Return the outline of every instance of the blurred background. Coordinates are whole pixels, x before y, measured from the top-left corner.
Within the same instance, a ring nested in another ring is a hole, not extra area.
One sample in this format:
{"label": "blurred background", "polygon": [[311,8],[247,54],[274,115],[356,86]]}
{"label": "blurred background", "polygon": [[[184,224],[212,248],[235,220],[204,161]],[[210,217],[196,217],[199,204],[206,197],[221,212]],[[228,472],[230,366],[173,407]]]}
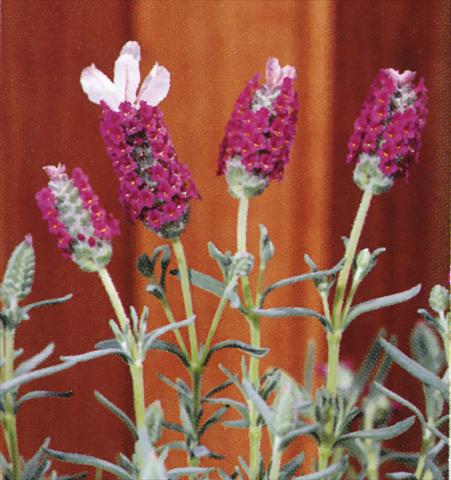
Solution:
{"label": "blurred background", "polygon": [[[89,351],[97,341],[110,336],[106,322],[114,315],[96,274],[81,273],[75,265],[62,258],[37,209],[33,195],[47,182],[42,166],[64,162],[70,170],[79,165],[87,172],[106,209],[121,220],[122,235],[115,240],[110,271],[126,304],[150,305],[152,328],[165,322],[160,306],[147,293],[134,268],[139,252],[150,251],[162,241],[139,225],[130,225],[119,207],[116,194],[117,182],[98,131],[100,109],[86,99],[79,85],[80,71],[93,62],[110,77],[121,46],[129,39],[138,40],[142,49],[141,75],[145,76],[155,61],[167,67],[172,75],[171,92],[161,105],[180,160],[188,164],[203,199],[193,204],[190,223],[183,237],[190,266],[216,276],[217,266],[207,255],[207,241],[212,240],[221,250],[234,250],[237,202],[228,196],[224,178],[215,176],[218,148],[235,99],[249,78],[262,70],[269,55],[296,67],[301,109],[294,148],[285,178],[250,203],[249,250],[258,253],[258,223],[266,224],[278,252],[268,269],[267,282],[308,271],[302,257],[307,251],[321,268],[331,267],[342,255],[341,235],[348,235],[361,194],[352,181],[352,168],[345,163],[347,141],[372,80],[380,68],[411,69],[425,79],[430,92],[429,113],[419,165],[415,165],[408,183],[398,181],[392,191],[374,200],[360,246],[388,247],[356,301],[407,289],[421,281],[423,292],[407,304],[358,319],[345,334],[342,357],[357,369],[373,337],[382,328],[398,337],[401,348],[408,352],[408,335],[418,318],[416,310],[427,305],[428,292],[435,283],[446,283],[449,260],[450,116],[450,5],[448,1],[274,0],[2,0],[1,5],[1,62],[0,265],[2,272],[12,248],[31,232],[37,253],[37,271],[32,300],[71,293],[75,296],[68,304],[35,311],[33,318],[20,327],[17,342],[31,356],[51,341],[56,343],[55,357]],[[29,457],[48,435],[55,449],[85,453],[112,460],[119,451],[130,453],[133,445],[126,429],[93,398],[97,389],[132,415],[129,377],[125,364],[114,357],[88,363],[38,383],[40,389],[74,390],[73,399],[28,402],[19,415],[20,449]],[[325,361],[324,335],[313,319],[263,320],[262,345],[272,349],[263,362],[263,368],[280,365],[300,380],[307,342],[311,337],[318,343],[318,364]],[[157,378],[157,371],[173,378],[187,375],[166,353],[152,353],[146,366],[146,401],[161,400],[170,420],[177,421],[177,404],[173,392]],[[247,455],[247,437],[242,431],[215,428],[206,442],[229,457],[222,465],[230,469],[238,454]],[[272,305],[320,307],[312,285],[298,285],[273,295]],[[386,383],[407,398],[421,406],[422,390],[395,365]],[[216,305],[215,300],[197,290],[194,299],[200,339],[204,339]],[[233,337],[248,340],[247,323],[229,308],[218,331],[217,340]],[[396,446],[407,451],[418,447],[416,429],[397,440]],[[178,282],[171,283],[171,298],[178,319],[183,318]],[[205,390],[223,380],[220,370],[211,366],[205,378]],[[239,368],[239,355],[216,357],[234,372]],[[296,448],[311,451],[312,445],[307,441],[296,444]],[[169,464],[183,464],[184,456],[173,455]],[[81,470],[69,465],[60,465],[62,473]]]}

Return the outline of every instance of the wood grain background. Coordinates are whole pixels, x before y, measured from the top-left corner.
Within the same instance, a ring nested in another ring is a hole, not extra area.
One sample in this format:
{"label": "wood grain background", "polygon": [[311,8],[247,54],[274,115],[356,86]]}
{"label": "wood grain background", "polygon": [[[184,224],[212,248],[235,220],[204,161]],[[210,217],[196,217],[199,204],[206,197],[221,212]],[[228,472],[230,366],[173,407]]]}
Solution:
{"label": "wood grain background", "polygon": [[[258,223],[266,224],[276,246],[278,260],[269,267],[267,282],[306,271],[302,256],[307,251],[323,268],[332,265],[342,253],[340,235],[348,235],[360,194],[344,161],[347,140],[373,77],[381,67],[416,70],[430,88],[429,116],[420,163],[415,167],[408,183],[398,182],[392,192],[374,200],[361,245],[388,248],[358,300],[408,288],[421,281],[424,291],[408,304],[355,322],[345,336],[343,356],[357,367],[372,338],[381,327],[398,336],[401,347],[408,349],[408,334],[417,319],[416,309],[426,305],[428,291],[437,282],[445,283],[448,268],[450,115],[449,62],[450,7],[447,1],[399,0],[395,1],[327,0],[166,0],[3,0],[1,6],[1,50],[0,267],[4,266],[11,249],[30,231],[34,237],[38,263],[33,299],[73,292],[75,297],[68,304],[39,311],[19,330],[18,343],[31,356],[52,340],[57,346],[54,361],[61,355],[86,351],[108,334],[107,320],[113,315],[96,275],[81,273],[74,264],[61,258],[35,205],[34,194],[46,182],[42,166],[63,161],[70,169],[80,165],[88,174],[105,207],[121,220],[122,235],[114,243],[115,252],[110,269],[126,304],[151,305],[151,327],[165,323],[160,307],[144,293],[144,284],[133,269],[137,253],[153,248],[161,242],[139,225],[129,225],[116,200],[116,182],[98,131],[99,108],[87,101],[78,84],[81,69],[93,62],[108,75],[112,75],[113,63],[124,41],[136,38],[142,45],[142,76],[157,61],[172,71],[171,93],[161,105],[180,159],[187,163],[203,197],[193,205],[190,223],[183,238],[190,265],[211,274],[218,274],[206,251],[210,239],[220,248],[234,250],[236,202],[227,195],[224,179],[215,176],[215,162],[224,128],[238,92],[255,72],[262,71],[268,55],[278,56],[283,64],[296,65],[301,108],[296,140],[285,179],[251,202],[250,249],[257,253]],[[93,454],[111,461],[119,451],[130,453],[132,444],[125,428],[96,402],[92,394],[96,388],[131,414],[130,387],[126,366],[114,357],[83,365],[39,383],[39,388],[74,390],[74,398],[64,401],[37,401],[24,406],[19,421],[21,450],[26,457],[32,454],[48,434],[55,449]],[[319,362],[324,360],[324,337],[314,320],[264,321],[262,345],[272,348],[262,367],[281,366],[300,379],[307,340],[314,337],[319,345]],[[177,419],[177,405],[172,392],[155,375],[159,371],[173,378],[186,374],[163,353],[154,353],[146,366],[146,401],[161,399],[170,419]],[[247,454],[247,441],[241,432],[216,428],[207,439],[221,453],[227,453],[226,467],[232,466],[238,454]],[[273,305],[318,306],[312,286],[296,286],[274,295]],[[422,395],[419,385],[394,367],[387,384],[419,405]],[[197,291],[194,300],[201,340],[205,336],[216,305],[211,298]],[[246,322],[232,311],[227,311],[216,338],[248,338]],[[417,447],[416,431],[397,440],[397,446],[407,450]],[[206,376],[205,389],[221,381],[221,372],[213,366]],[[177,283],[170,296],[179,319],[183,317]],[[216,357],[234,371],[239,368],[239,356]],[[173,455],[170,464],[183,462],[183,456]],[[78,470],[71,466],[61,465],[63,473]],[[295,445],[310,450],[309,442]]]}

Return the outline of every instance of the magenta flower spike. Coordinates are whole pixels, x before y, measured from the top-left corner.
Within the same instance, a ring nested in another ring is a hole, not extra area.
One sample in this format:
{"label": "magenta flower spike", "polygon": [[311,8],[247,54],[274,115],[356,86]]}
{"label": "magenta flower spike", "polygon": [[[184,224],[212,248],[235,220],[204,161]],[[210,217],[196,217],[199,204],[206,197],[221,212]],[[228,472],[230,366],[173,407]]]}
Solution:
{"label": "magenta flower spike", "polygon": [[[371,180],[373,193],[382,193],[391,187],[395,178],[400,177],[407,178],[412,164],[418,161],[421,144],[421,135],[425,125],[427,114],[426,104],[427,100],[427,90],[423,79],[414,85],[415,73],[407,70],[402,74],[392,69],[382,69],[373,81],[368,95],[364,103],[359,116],[354,123],[354,131],[348,143],[347,162],[353,162],[357,165],[354,175],[355,182],[364,190]],[[377,186],[373,181],[374,176],[379,178]]]}
{"label": "magenta flower spike", "polygon": [[129,41],[124,45],[115,64],[114,83],[93,65],[84,69],[81,75],[81,85],[90,100],[101,105],[102,111],[100,130],[108,153],[119,181],[119,199],[130,221],[141,220],[146,227],[164,238],[176,238],[182,233],[188,220],[190,200],[200,198],[187,166],[178,162],[175,149],[163,120],[163,114],[157,106],[159,102],[165,98],[169,90],[170,74],[164,67],[155,64],[137,93],[140,77],[139,71],[140,49],[138,42]]}
{"label": "magenta flower spike", "polygon": [[284,169],[289,160],[290,151],[294,139],[298,110],[298,98],[294,88],[294,81],[296,74],[294,67],[288,66],[281,68],[276,58],[269,58],[266,65],[266,82],[260,86],[258,73],[251,79],[237,99],[230,119],[226,127],[217,162],[219,175],[226,175],[230,192],[235,198],[252,197],[261,194],[273,179],[283,179]]}
{"label": "magenta flower spike", "polygon": [[91,272],[99,270],[107,265],[111,259],[112,251],[111,243],[114,236],[119,234],[119,222],[102,208],[96,195],[93,190],[85,173],[79,167],[74,170],[71,177],[67,175],[65,166],[60,164],[56,166],[48,166],[44,168],[50,179],[48,186],[39,191],[36,195],[36,200],[44,218],[48,223],[49,231],[57,237],[57,243],[58,247],[66,258],[70,258],[79,265],[82,270]]}

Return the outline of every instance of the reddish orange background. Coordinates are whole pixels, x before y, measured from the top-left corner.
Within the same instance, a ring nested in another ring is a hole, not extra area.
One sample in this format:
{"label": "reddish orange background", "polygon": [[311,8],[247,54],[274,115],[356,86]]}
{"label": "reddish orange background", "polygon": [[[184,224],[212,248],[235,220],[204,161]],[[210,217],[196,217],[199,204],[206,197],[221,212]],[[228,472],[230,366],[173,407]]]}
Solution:
{"label": "reddish orange background", "polygon": [[[356,321],[345,335],[343,357],[358,366],[373,337],[381,327],[398,336],[401,347],[407,350],[409,331],[417,320],[416,309],[427,305],[428,290],[436,283],[445,283],[448,268],[450,119],[449,71],[450,5],[447,1],[261,0],[160,0],[3,0],[1,7],[1,168],[0,185],[1,269],[14,246],[29,232],[33,234],[37,257],[37,272],[32,300],[74,292],[74,299],[65,305],[39,310],[20,328],[17,343],[31,356],[51,341],[57,344],[55,356],[89,351],[97,341],[109,336],[107,321],[113,314],[96,274],[85,274],[60,256],[35,205],[34,194],[46,181],[42,166],[64,161],[70,169],[80,165],[88,174],[105,207],[121,220],[122,235],[114,244],[115,251],[110,270],[126,304],[151,305],[151,327],[165,323],[160,307],[146,293],[133,265],[138,253],[162,243],[140,225],[130,226],[117,203],[117,183],[98,131],[99,108],[88,101],[78,84],[81,69],[93,62],[110,76],[115,58],[124,42],[136,38],[143,48],[142,75],[157,61],[172,71],[171,93],[161,106],[181,160],[187,163],[203,197],[193,205],[190,223],[183,237],[189,264],[214,276],[218,270],[206,252],[209,239],[222,249],[234,250],[236,202],[227,195],[224,179],[215,176],[215,161],[224,128],[238,92],[255,72],[262,71],[268,55],[278,56],[283,64],[296,65],[301,108],[297,137],[285,179],[251,202],[249,249],[257,254],[258,223],[266,224],[278,251],[267,273],[267,282],[307,271],[302,255],[307,251],[322,268],[333,265],[342,253],[340,235],[348,235],[360,195],[345,161],[347,139],[373,77],[381,67],[415,70],[426,79],[430,94],[428,118],[420,164],[415,166],[408,184],[401,181],[387,194],[374,200],[361,244],[372,249],[383,245],[388,248],[357,300],[383,295],[423,283],[423,292],[409,303]],[[114,357],[89,363],[34,384],[41,389],[73,389],[73,399],[40,401],[24,405],[19,420],[21,452],[28,458],[49,434],[54,448],[96,455],[111,461],[119,451],[130,453],[132,446],[127,430],[92,397],[96,388],[131,414],[130,385],[126,366]],[[324,361],[324,335],[312,319],[263,321],[262,345],[272,348],[262,367],[281,366],[300,379],[307,340],[315,337],[319,347],[319,361]],[[174,393],[155,376],[158,371],[172,378],[186,375],[165,353],[152,353],[146,366],[146,401],[160,399],[171,420],[178,418]],[[218,427],[207,437],[213,449],[229,456],[224,465],[230,469],[239,453],[247,456],[247,441],[242,432]],[[275,293],[271,304],[319,307],[313,287],[300,285]],[[394,366],[387,384],[421,406],[422,394],[419,384]],[[216,305],[210,296],[196,290],[194,301],[200,339],[204,339]],[[248,339],[246,322],[229,309],[216,337]],[[416,431],[397,440],[400,449],[411,450],[418,446]],[[212,366],[206,375],[205,390],[223,379],[219,370]],[[171,299],[179,319],[183,318],[177,282],[173,282]],[[239,369],[239,355],[216,357],[234,371]],[[62,472],[81,470],[68,465],[59,465]],[[174,456],[170,463],[183,463],[183,456]],[[296,446],[310,449],[308,442]]]}

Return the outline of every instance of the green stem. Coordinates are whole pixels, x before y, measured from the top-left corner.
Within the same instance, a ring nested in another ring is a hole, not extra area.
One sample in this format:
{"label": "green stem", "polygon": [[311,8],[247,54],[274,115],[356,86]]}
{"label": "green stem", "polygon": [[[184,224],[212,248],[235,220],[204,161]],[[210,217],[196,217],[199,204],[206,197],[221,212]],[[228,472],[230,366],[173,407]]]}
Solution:
{"label": "green stem", "polygon": [[[5,397],[5,411],[2,420],[9,456],[12,466],[12,480],[20,480],[20,458],[17,433],[16,417],[14,411],[14,399],[12,393],[7,393]],[[15,331],[5,328],[2,336],[4,343],[3,349],[5,362],[4,369],[4,380],[6,381],[11,380],[14,376],[14,339]]]}
{"label": "green stem", "polygon": [[135,420],[136,426],[138,430],[146,425],[145,418],[145,399],[144,388],[143,367],[142,363],[138,362],[130,366],[130,371],[132,380],[133,388],[133,395],[135,415]]}
{"label": "green stem", "polygon": [[273,446],[272,450],[271,465],[269,476],[269,480],[278,480],[280,471],[281,456],[280,445],[281,441],[280,437],[276,435],[274,439]]}
{"label": "green stem", "polygon": [[[191,351],[190,372],[192,381],[193,401],[193,411],[195,430],[197,433],[199,425],[199,416],[201,409],[201,390],[203,369],[199,359],[198,343],[195,324],[191,323],[188,327],[188,333]],[[172,241],[175,255],[177,260],[184,303],[186,316],[188,318],[193,316],[193,309],[191,293],[189,273],[184,249],[179,237]],[[188,454],[188,462],[189,466],[195,466],[199,465],[199,459]]]}
{"label": "green stem", "polygon": [[342,321],[342,311],[345,292],[357,247],[373,195],[370,190],[366,190],[363,194],[354,222],[346,249],[345,258],[345,263],[342,270],[341,270],[337,281],[332,316],[333,326],[340,329]]}
{"label": "green stem", "polygon": [[129,321],[126,313],[117,291],[110,275],[106,268],[101,268],[98,272],[100,278],[105,289],[120,325],[123,329],[129,322]]}
{"label": "green stem", "polygon": [[[427,455],[433,443],[433,436],[431,432],[427,429],[423,429],[422,444],[416,470],[415,473],[415,477],[420,480],[433,480],[433,477],[430,471],[426,469],[426,463]],[[429,418],[428,424],[435,424]]]}
{"label": "green stem", "polygon": [[[249,476],[250,480],[256,480],[259,474],[260,466],[261,427],[257,424],[258,414],[253,401],[248,402],[250,424],[249,433],[250,450],[249,471]],[[239,204],[237,226],[237,251],[243,253],[247,251],[246,243],[247,237],[247,221],[249,205],[249,201],[246,197],[241,197]],[[260,348],[260,321],[258,316],[253,314],[248,314],[247,317],[250,327],[251,343],[252,347]],[[249,372],[250,381],[258,392],[260,386],[259,375],[259,359],[255,357],[251,357],[250,361]],[[247,308],[252,309],[254,304],[248,277],[241,277],[242,289]]]}
{"label": "green stem", "polygon": [[[365,439],[364,442],[366,447],[367,455],[367,472],[368,480],[378,480],[379,461],[377,447],[374,441],[370,439]],[[373,405],[369,405],[365,412],[364,421],[364,430],[371,430],[374,426],[374,417],[375,413]]]}
{"label": "green stem", "polygon": [[[193,310],[191,294],[189,274],[183,245],[178,237],[172,241],[178,265],[183,298],[185,307],[186,317],[188,318],[193,316]],[[194,323],[191,323],[188,327],[189,340],[191,351],[191,360],[195,367],[199,362],[198,354],[199,356],[196,329]]]}
{"label": "green stem", "polygon": [[[135,419],[135,423],[138,430],[146,427],[145,416],[146,409],[145,404],[143,369],[142,360],[136,357],[136,345],[133,340],[131,347],[132,356],[135,357],[129,365],[129,369],[132,381],[133,396]],[[129,323],[126,313],[118,292],[114,284],[112,279],[107,270],[103,267],[98,273],[106,291],[121,327],[123,331]],[[138,462],[141,471],[143,467],[145,459],[138,457]]]}
{"label": "green stem", "polygon": [[[164,295],[161,300],[161,304],[166,316],[170,324],[176,323],[176,321],[171,308],[170,307],[166,295]],[[176,338],[180,348],[183,354],[189,359],[189,354],[182,336],[181,335],[180,331],[177,329],[172,331]]]}
{"label": "green stem", "polygon": [[339,358],[341,341],[342,335],[341,331],[337,331],[332,333],[328,332],[327,336],[328,348],[327,376],[327,389],[332,395],[336,395],[337,387],[337,370],[339,363]]}
{"label": "green stem", "polygon": [[[224,310],[228,302],[228,298],[225,291],[221,298],[213,318],[207,337],[200,362],[200,365],[204,366],[203,365],[210,349],[212,342]],[[232,279],[233,282],[237,281]]]}

